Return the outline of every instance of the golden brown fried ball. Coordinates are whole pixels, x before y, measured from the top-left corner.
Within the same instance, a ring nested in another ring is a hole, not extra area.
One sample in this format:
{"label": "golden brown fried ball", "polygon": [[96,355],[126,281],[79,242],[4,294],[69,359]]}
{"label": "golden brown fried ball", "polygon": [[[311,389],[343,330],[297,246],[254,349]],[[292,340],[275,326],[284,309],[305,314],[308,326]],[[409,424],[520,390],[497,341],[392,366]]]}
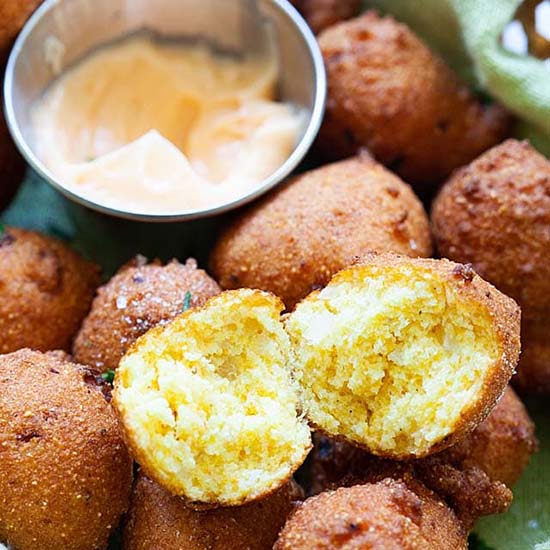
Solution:
{"label": "golden brown fried ball", "polygon": [[361,0],[290,0],[301,13],[316,34],[328,27],[334,24],[346,20],[358,14],[361,3]]}
{"label": "golden brown fried ball", "polygon": [[122,513],[127,509],[131,490],[132,466],[115,413],[98,388],[95,374],[87,369],[60,359],[55,355],[21,349],[14,353],[0,356],[0,540],[18,550],[103,550]]}
{"label": "golden brown fried ball", "polygon": [[433,206],[433,221],[439,252],[458,261],[472,263],[475,270],[521,304],[523,317],[534,320],[550,311],[550,192],[550,162],[531,147],[528,142],[508,140],[484,154],[469,165],[457,171],[443,187]]}
{"label": "golden brown fried ball", "polygon": [[134,489],[131,506],[124,532],[123,550],[171,550],[183,548],[189,550],[271,550],[280,530],[302,495],[298,487],[292,482],[260,501],[238,507],[220,508],[212,510],[196,511],[186,506],[182,499],[170,494],[157,484],[140,473]]}
{"label": "golden brown fried ball", "polygon": [[520,312],[516,303],[476,275],[472,268],[446,260],[416,259],[390,254],[370,254],[355,265],[338,273],[324,289],[311,294],[285,319],[285,328],[290,336],[294,351],[293,374],[301,389],[303,406],[311,423],[326,434],[346,439],[379,456],[401,459],[418,458],[443,450],[473,431],[488,415],[504,392],[518,361]]}
{"label": "golden brown fried ball", "polygon": [[524,390],[550,394],[550,347],[546,339],[550,304],[550,162],[525,142],[509,140],[484,154],[469,165],[456,172],[442,189],[433,206],[432,219],[439,252],[443,255],[457,261],[471,263],[477,272],[519,303],[522,309],[523,330],[522,337],[523,351],[518,381]]}
{"label": "golden brown fried ball", "polygon": [[504,512],[508,507],[513,497],[509,488],[515,484],[528,464],[529,458],[537,448],[534,426],[525,408],[512,389],[508,388],[503,397],[484,422],[472,433],[454,446],[429,458],[402,464],[376,458],[362,450],[347,443],[316,434],[311,466],[311,493],[316,494],[330,488],[357,482],[357,480],[374,481],[390,476],[399,479],[411,475],[420,480],[447,501],[468,528],[481,516]]}
{"label": "golden brown fried ball", "polygon": [[467,550],[466,531],[451,510],[431,492],[417,484],[415,493],[403,482],[387,479],[375,484],[358,485],[324,493],[306,500],[288,520],[273,550],[331,550],[338,548],[365,550],[369,549],[402,550],[432,549],[443,550]]}
{"label": "golden brown fried ball", "polygon": [[26,347],[43,351],[58,349],[69,350],[71,342],[90,306],[96,288],[99,283],[99,268],[94,264],[87,262],[61,242],[32,231],[6,227],[0,233],[0,286],[2,298],[0,302],[0,353],[8,353]]}
{"label": "golden brown fried ball", "polygon": [[336,272],[350,265],[355,257],[369,251],[392,252],[413,256],[429,256],[432,250],[429,224],[422,205],[408,186],[367,155],[363,154],[355,158],[326,166],[299,176],[248,210],[223,232],[211,256],[211,267],[215,277],[223,288],[251,287],[270,291],[281,297],[289,310],[312,290],[324,286]]}
{"label": "golden brown fried ball", "polygon": [[465,164],[504,138],[508,129],[508,117],[499,106],[484,107],[478,102],[450,69],[406,26],[389,17],[380,17],[374,11],[332,27],[320,34],[319,41],[325,61],[328,77],[328,95],[326,117],[320,134],[319,145],[325,155],[336,159],[354,154],[360,148],[367,147],[378,160],[396,172],[408,182],[421,188],[440,182],[456,168]]}
{"label": "golden brown fried ball", "polygon": [[242,289],[223,293],[210,299],[205,306],[187,311],[167,325],[154,328],[140,338],[122,359],[116,372],[114,402],[124,425],[127,440],[134,456],[146,475],[173,493],[202,506],[235,506],[261,499],[283,486],[305,459],[311,447],[310,429],[299,409],[299,391],[289,369],[291,358],[290,342],[280,320],[283,303],[274,296],[258,290]]}
{"label": "golden brown fried ball", "polygon": [[147,265],[144,258],[138,257],[129,265],[124,266],[108,283],[99,289],[90,312],[84,321],[73,347],[73,353],[76,360],[81,363],[90,365],[102,371],[116,369],[121,358],[139,337],[156,325],[165,323],[177,316],[187,307],[202,306],[208,299],[221,291],[217,283],[202,270],[198,269],[195,260],[189,259],[184,265],[175,260],[163,266],[158,261]]}

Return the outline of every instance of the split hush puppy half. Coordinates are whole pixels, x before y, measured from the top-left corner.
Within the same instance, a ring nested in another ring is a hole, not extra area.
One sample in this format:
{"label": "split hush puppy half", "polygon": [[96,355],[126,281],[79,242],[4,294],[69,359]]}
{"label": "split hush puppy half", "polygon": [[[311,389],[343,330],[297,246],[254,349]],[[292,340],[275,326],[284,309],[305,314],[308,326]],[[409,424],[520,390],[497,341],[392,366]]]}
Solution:
{"label": "split hush puppy half", "polygon": [[324,29],[334,24],[346,20],[358,14],[361,3],[361,0],[292,0],[292,2],[301,13],[312,29],[314,33],[319,33]]}
{"label": "split hush puppy half", "polygon": [[319,41],[326,65],[328,80],[328,95],[326,116],[319,139],[319,145],[323,152],[333,158],[340,158],[354,154],[361,147],[367,147],[376,158],[413,185],[430,187],[445,178],[456,168],[465,164],[487,149],[501,141],[508,132],[508,117],[499,106],[483,107],[449,68],[406,26],[389,17],[380,17],[373,11],[359,17],[334,26],[321,33]]}
{"label": "split hush puppy half", "polygon": [[139,475],[133,494],[131,507],[127,519],[124,532],[124,550],[172,550],[182,548],[189,550],[271,550],[280,530],[302,495],[297,485],[291,481],[276,491],[259,501],[236,507],[227,507],[198,511],[188,507],[180,497],[174,496],[143,475]]}
{"label": "split hush puppy half", "polygon": [[384,549],[389,550],[410,550],[425,549],[450,550],[467,550],[466,532],[460,522],[449,508],[429,490],[417,484],[414,491],[401,481],[387,479],[377,483],[353,486],[323,493],[305,501],[288,520],[273,550],[332,550],[339,547],[348,550]]}
{"label": "split hush puppy half", "polygon": [[249,209],[222,233],[210,259],[212,272],[223,288],[230,289],[248,287],[271,291],[280,297],[289,309],[313,290],[324,286],[336,272],[350,265],[356,257],[371,251],[390,252],[412,256],[430,256],[432,251],[429,223],[423,207],[408,185],[392,174],[365,153],[357,157],[302,174]]}
{"label": "split hush puppy half", "polygon": [[132,480],[132,463],[124,443],[116,415],[96,384],[96,375],[85,368],[68,362],[58,354],[21,350],[14,353],[0,356],[0,541],[17,550],[105,550],[109,536],[128,506]]}
{"label": "split hush puppy half", "polygon": [[26,347],[43,351],[58,349],[69,350],[73,338],[90,307],[96,287],[99,283],[99,268],[94,264],[88,262],[59,241],[35,232],[3,226],[0,230],[0,287],[2,295],[0,302],[0,353],[8,353]]}
{"label": "split hush puppy half", "polygon": [[154,328],[138,340],[120,362],[115,378],[114,401],[124,425],[127,439],[134,456],[148,476],[176,495],[185,497],[188,501],[210,505],[240,505],[266,496],[285,484],[304,460],[311,447],[310,429],[298,408],[298,390],[289,370],[290,342],[279,318],[283,305],[279,299],[264,292],[244,290],[224,293],[210,299],[203,308],[187,311],[166,326]]}
{"label": "split hush puppy half", "polygon": [[550,302],[550,162],[525,142],[509,140],[487,152],[469,165],[456,172],[444,186],[434,203],[432,214],[434,232],[440,254],[457,261],[471,263],[476,271],[502,291],[517,300],[522,309],[522,357],[518,371],[517,381],[522,390],[550,394],[550,347],[548,343]]}
{"label": "split hush puppy half", "polygon": [[518,361],[520,311],[516,304],[478,276],[469,267],[444,260],[414,259],[392,255],[370,254],[355,266],[339,272],[323,290],[310,294],[284,322],[295,352],[294,376],[300,386],[303,406],[311,423],[325,433],[348,440],[377,455],[401,459],[426,456],[450,446],[472,431],[490,412],[504,391]]}
{"label": "split hush puppy half", "polygon": [[147,265],[144,258],[138,257],[130,264],[122,267],[116,275],[105,285],[99,289],[90,311],[79,332],[73,346],[73,356],[78,362],[90,365],[102,371],[116,369],[122,356],[139,337],[156,325],[166,323],[188,308],[202,306],[210,297],[220,293],[220,287],[202,270],[198,269],[195,260],[189,259],[184,265],[175,260],[163,266],[159,261]]}

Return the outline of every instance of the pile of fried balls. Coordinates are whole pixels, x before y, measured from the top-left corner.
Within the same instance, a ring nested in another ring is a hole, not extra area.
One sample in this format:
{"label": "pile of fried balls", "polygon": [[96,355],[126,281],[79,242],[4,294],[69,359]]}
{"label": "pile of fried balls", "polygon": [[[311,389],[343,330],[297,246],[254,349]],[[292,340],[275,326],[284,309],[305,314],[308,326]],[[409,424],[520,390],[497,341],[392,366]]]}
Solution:
{"label": "pile of fried balls", "polygon": [[[292,178],[255,203],[237,212],[220,234],[205,271],[192,259],[164,263],[139,256],[129,261],[103,286],[99,267],[53,238],[20,228],[0,226],[0,545],[15,550],[104,550],[118,533],[124,550],[169,550],[466,549],[468,534],[480,517],[505,512],[513,499],[512,490],[537,448],[534,426],[519,396],[550,393],[550,162],[527,143],[508,138],[512,116],[497,104],[483,105],[407,26],[371,11],[357,16],[360,1],[303,0],[294,2],[317,34],[328,72],[328,109],[315,149],[323,165]],[[4,56],[21,25],[39,2],[26,0],[0,6],[0,53]],[[1,123],[0,169],[10,194],[20,180],[22,165]]]}

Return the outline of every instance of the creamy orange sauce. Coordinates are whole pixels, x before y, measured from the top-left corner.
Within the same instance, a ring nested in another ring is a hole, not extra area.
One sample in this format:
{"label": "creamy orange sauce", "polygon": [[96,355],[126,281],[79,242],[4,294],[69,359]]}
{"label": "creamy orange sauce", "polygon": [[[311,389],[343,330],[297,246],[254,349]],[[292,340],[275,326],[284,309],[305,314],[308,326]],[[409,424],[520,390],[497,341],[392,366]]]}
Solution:
{"label": "creamy orange sauce", "polygon": [[283,164],[293,150],[303,123],[303,115],[290,105],[274,101],[277,76],[276,58],[244,61],[215,55],[205,47],[160,44],[145,36],[138,36],[104,48],[92,54],[59,78],[36,104],[32,112],[37,154],[47,167],[65,187],[77,194],[105,206],[133,212],[167,214],[217,206],[245,195]]}

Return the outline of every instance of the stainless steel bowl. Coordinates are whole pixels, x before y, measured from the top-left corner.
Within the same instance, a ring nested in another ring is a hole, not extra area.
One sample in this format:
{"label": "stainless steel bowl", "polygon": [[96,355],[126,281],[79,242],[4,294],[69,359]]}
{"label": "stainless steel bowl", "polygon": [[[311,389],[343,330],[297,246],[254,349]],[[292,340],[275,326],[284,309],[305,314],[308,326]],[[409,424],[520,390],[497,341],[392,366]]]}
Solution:
{"label": "stainless steel bowl", "polygon": [[[326,77],[322,57],[315,38],[302,18],[287,0],[46,0],[26,24],[15,44],[8,62],[4,84],[5,114],[10,131],[20,151],[38,174],[71,200],[100,212],[119,217],[143,221],[174,222],[215,215],[243,205],[269,190],[289,175],[304,157],[316,136],[323,116],[326,94]],[[280,69],[277,99],[303,107],[308,117],[293,152],[282,166],[250,192],[229,203],[210,209],[190,210],[174,215],[138,214],[110,208],[88,200],[68,190],[44,165],[36,155],[33,130],[30,118],[31,107],[58,75],[96,48],[143,29],[169,39],[204,40],[217,49],[244,56],[255,55],[265,47],[269,37],[273,34],[279,57]]]}

